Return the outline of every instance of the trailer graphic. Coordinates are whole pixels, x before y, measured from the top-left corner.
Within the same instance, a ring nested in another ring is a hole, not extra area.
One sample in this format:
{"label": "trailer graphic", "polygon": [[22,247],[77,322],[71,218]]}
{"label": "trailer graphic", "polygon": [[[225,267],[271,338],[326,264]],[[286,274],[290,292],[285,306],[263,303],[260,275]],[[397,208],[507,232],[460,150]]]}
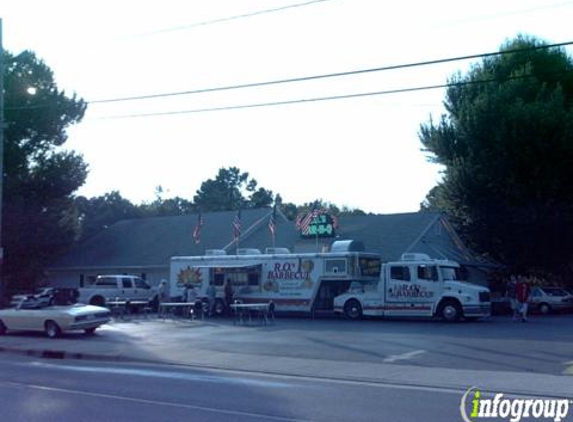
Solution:
{"label": "trailer graphic", "polygon": [[273,301],[277,311],[290,311],[309,312],[317,310],[334,310],[333,298],[346,291],[353,282],[375,282],[380,276],[381,261],[379,255],[361,252],[345,251],[322,253],[286,253],[282,247],[280,253],[262,254],[254,250],[239,250],[239,255],[225,255],[218,251],[209,251],[209,255],[201,256],[175,257],[171,258],[170,285],[170,293],[172,297],[182,296],[186,286],[193,285],[200,297],[207,297],[207,289],[210,284],[214,285],[217,291],[215,311],[220,314],[225,308],[223,286],[226,281],[230,282],[233,288],[235,298],[245,303]]}
{"label": "trailer graphic", "polygon": [[229,304],[224,303],[223,285],[227,282],[231,284],[234,298],[246,303],[273,302],[277,311],[296,311],[300,312],[331,311],[344,314],[351,319],[359,319],[363,316],[438,316],[447,321],[455,321],[461,318],[472,319],[490,315],[491,307],[489,288],[460,281],[459,264],[453,261],[432,259],[426,255],[409,253],[403,255],[400,261],[383,263],[377,254],[356,251],[351,241],[339,241],[333,243],[331,252],[319,253],[290,253],[282,248],[273,248],[273,253],[262,254],[257,250],[247,249],[239,250],[237,255],[227,255],[222,251],[210,251],[204,256],[175,257],[171,258],[170,293],[172,297],[183,296],[185,287],[193,285],[200,298],[206,298],[208,287],[214,285],[216,292],[214,311],[220,315]]}

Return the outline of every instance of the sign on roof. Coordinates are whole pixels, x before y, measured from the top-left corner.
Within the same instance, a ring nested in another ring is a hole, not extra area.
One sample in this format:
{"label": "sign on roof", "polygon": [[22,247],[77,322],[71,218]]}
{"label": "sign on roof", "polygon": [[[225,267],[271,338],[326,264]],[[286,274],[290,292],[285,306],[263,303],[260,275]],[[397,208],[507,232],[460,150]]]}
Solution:
{"label": "sign on roof", "polygon": [[302,219],[302,224],[299,225],[300,233],[303,238],[314,238],[318,237],[322,238],[335,237],[336,221],[332,215],[322,211],[315,211],[317,210],[311,212]]}

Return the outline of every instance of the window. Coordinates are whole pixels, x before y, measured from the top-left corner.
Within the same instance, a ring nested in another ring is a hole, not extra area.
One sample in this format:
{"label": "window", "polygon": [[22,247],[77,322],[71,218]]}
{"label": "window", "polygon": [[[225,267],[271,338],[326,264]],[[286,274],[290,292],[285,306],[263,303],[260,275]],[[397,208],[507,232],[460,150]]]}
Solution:
{"label": "window", "polygon": [[443,281],[451,281],[462,280],[461,272],[459,268],[455,267],[449,267],[441,266],[440,269]]}
{"label": "window", "polygon": [[325,262],[325,271],[326,273],[335,274],[345,274],[346,272],[346,259],[327,259]]}
{"label": "window", "polygon": [[110,289],[117,288],[117,282],[115,277],[100,277],[96,282],[96,286],[102,288],[108,288]]}
{"label": "window", "polygon": [[418,280],[435,281],[439,280],[438,279],[438,275],[437,271],[436,266],[420,265],[419,264],[417,272],[418,276]]}
{"label": "window", "polygon": [[136,288],[145,289],[150,289],[150,287],[143,279],[139,278],[134,278],[134,283]]}
{"label": "window", "polygon": [[122,278],[122,287],[126,289],[128,288],[132,288],[132,283],[130,278]]}
{"label": "window", "polygon": [[237,287],[246,286],[258,286],[260,282],[261,266],[254,266],[250,267],[222,268],[212,268],[210,272],[210,279],[216,287],[224,285],[225,280],[229,279],[232,285]]}
{"label": "window", "polygon": [[359,260],[360,273],[362,276],[366,276],[379,277],[381,272],[381,260],[378,258],[370,258],[360,257]]}
{"label": "window", "polygon": [[406,266],[392,266],[390,269],[390,277],[392,280],[411,281],[409,268]]}
{"label": "window", "polygon": [[223,269],[219,268],[214,268],[211,273],[212,275],[212,280],[214,285],[217,286],[223,286],[225,279],[225,275],[223,271]]}
{"label": "window", "polygon": [[259,284],[259,273],[253,271],[248,274],[248,285],[251,286],[258,286]]}
{"label": "window", "polygon": [[564,297],[568,295],[564,290],[557,288],[543,288],[543,290],[548,296],[555,297]]}

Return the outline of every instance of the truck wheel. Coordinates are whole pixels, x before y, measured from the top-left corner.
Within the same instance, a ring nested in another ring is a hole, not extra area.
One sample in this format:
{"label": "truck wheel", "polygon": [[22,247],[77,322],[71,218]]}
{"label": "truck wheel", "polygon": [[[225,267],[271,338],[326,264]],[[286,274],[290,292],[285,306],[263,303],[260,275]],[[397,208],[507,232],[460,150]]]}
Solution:
{"label": "truck wheel", "polygon": [[214,308],[214,314],[217,316],[223,316],[225,313],[225,306],[224,302],[220,299],[218,299],[215,301]]}
{"label": "truck wheel", "polygon": [[351,299],[345,303],[344,310],[346,317],[352,320],[358,320],[362,318],[362,307],[360,303],[355,299]]}
{"label": "truck wheel", "polygon": [[103,307],[105,305],[105,301],[103,297],[101,296],[96,296],[92,298],[91,298],[89,303],[91,305]]}
{"label": "truck wheel", "polygon": [[457,301],[453,300],[447,300],[441,303],[437,313],[439,317],[443,320],[447,322],[453,322],[457,321],[461,318],[462,314],[462,310],[460,305]]}
{"label": "truck wheel", "polygon": [[0,321],[0,335],[2,335],[6,334],[7,329],[3,322],[2,321],[1,319]]}
{"label": "truck wheel", "polygon": [[51,320],[49,320],[45,322],[45,331],[46,335],[50,338],[55,338],[59,336],[61,332],[61,330],[57,323]]}
{"label": "truck wheel", "polygon": [[552,309],[550,305],[546,303],[541,303],[539,306],[539,312],[544,315],[551,313]]}
{"label": "truck wheel", "polygon": [[84,330],[85,334],[88,335],[94,335],[96,330],[96,327],[91,327],[93,328],[88,328]]}

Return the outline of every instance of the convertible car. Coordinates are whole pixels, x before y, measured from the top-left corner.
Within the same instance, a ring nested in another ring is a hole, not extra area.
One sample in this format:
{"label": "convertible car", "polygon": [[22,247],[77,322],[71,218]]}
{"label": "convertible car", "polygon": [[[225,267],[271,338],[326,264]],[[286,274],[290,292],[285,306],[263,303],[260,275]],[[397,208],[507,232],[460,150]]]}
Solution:
{"label": "convertible car", "polygon": [[0,335],[5,334],[9,330],[32,331],[44,331],[48,337],[53,338],[58,337],[63,331],[84,330],[86,334],[93,334],[98,327],[110,321],[110,312],[108,309],[91,305],[78,304],[74,304],[63,306],[55,306],[33,303],[24,299],[16,307],[0,310]]}

